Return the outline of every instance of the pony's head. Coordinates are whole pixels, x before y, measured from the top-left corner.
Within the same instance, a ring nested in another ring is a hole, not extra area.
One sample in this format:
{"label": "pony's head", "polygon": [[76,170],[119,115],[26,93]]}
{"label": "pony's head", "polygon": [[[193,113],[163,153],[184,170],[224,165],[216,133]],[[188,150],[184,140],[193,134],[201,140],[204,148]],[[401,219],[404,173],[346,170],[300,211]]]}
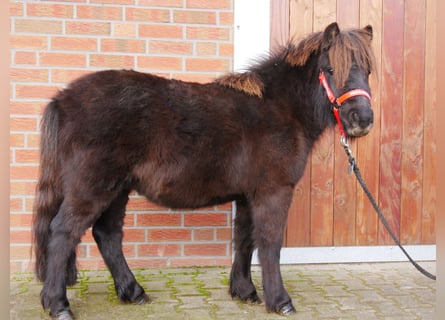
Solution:
{"label": "pony's head", "polygon": [[372,32],[372,27],[368,26],[362,29],[340,31],[337,23],[332,23],[322,32],[315,33],[303,40],[290,50],[287,56],[288,63],[295,66],[304,66],[310,58],[316,58],[316,70],[319,70],[320,88],[322,95],[320,105],[325,105],[328,100],[331,105],[338,108],[339,117],[347,135],[353,137],[357,137],[365,135],[369,132],[373,124],[373,112],[371,108],[370,89],[368,79],[374,65],[374,56],[371,48]]}

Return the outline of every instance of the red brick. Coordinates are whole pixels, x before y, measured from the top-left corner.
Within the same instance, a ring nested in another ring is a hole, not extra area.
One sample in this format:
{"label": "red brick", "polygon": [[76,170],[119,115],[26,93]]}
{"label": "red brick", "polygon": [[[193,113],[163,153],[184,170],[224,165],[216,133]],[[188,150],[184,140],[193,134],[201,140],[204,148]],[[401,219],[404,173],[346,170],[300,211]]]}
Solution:
{"label": "red brick", "polygon": [[191,230],[185,229],[150,229],[148,235],[148,240],[153,241],[187,241],[191,240]]}
{"label": "red brick", "polygon": [[131,37],[135,38],[137,34],[137,25],[130,23],[114,23],[114,31],[113,36],[118,37]]}
{"label": "red brick", "polygon": [[227,255],[227,245],[225,244],[219,244],[211,243],[199,244],[193,243],[195,244],[184,244],[184,255],[187,256],[223,256]]}
{"label": "red brick", "polygon": [[126,13],[126,21],[140,21],[161,22],[170,22],[170,10],[158,9],[131,8],[127,8]]}
{"label": "red brick", "polygon": [[11,48],[24,49],[46,49],[48,46],[48,42],[47,37],[39,36],[21,35],[17,35],[11,34],[9,40],[10,46]]}
{"label": "red brick", "polygon": [[219,17],[219,24],[221,25],[225,25],[232,26],[234,23],[234,14],[231,10],[230,12],[220,11],[219,13],[218,11]]}
{"label": "red brick", "polygon": [[204,83],[208,83],[212,81],[216,78],[217,74],[201,73],[174,73],[172,77],[179,80],[193,82]]}
{"label": "red brick", "polygon": [[139,68],[143,68],[163,70],[180,70],[182,67],[182,59],[179,57],[170,57],[164,56],[160,57],[152,56],[142,56],[138,58],[137,63]]}
{"label": "red brick", "polygon": [[189,258],[172,258],[170,264],[173,267],[180,267],[199,266],[203,267],[208,266],[214,266],[216,265],[215,261],[217,260],[213,258],[209,259],[210,258],[201,258],[197,259]]}
{"label": "red brick", "polygon": [[48,82],[48,70],[46,69],[39,69],[11,68],[10,71],[10,80],[14,82],[18,82],[22,81],[29,82]]}
{"label": "red brick", "polygon": [[37,61],[36,56],[37,56],[36,52],[16,51],[14,54],[14,64],[21,65],[35,65]]}
{"label": "red brick", "polygon": [[29,19],[15,19],[15,32],[37,33],[48,34],[61,34],[63,30],[63,22],[60,20],[36,20],[27,18]]}
{"label": "red brick", "polygon": [[208,40],[229,40],[230,38],[230,29],[228,28],[212,27],[204,27],[200,26],[200,27],[187,26],[186,31],[186,35],[187,39]]}
{"label": "red brick", "polygon": [[32,225],[33,215],[28,213],[23,213],[19,214],[11,214],[10,217],[10,226],[11,228],[18,227],[31,227]]}
{"label": "red brick", "polygon": [[97,259],[78,259],[77,261],[77,265],[78,269],[91,270],[103,270],[107,269],[107,268],[103,260],[104,259],[99,259],[95,258]]}
{"label": "red brick", "polygon": [[66,21],[66,30],[67,34],[88,35],[110,35],[111,29],[111,24],[107,22],[97,22],[75,21]]}
{"label": "red brick", "polygon": [[41,114],[43,110],[43,108],[46,104],[46,102],[38,101],[14,101],[10,103],[10,114],[13,115],[13,114],[20,115],[32,115]]}
{"label": "red brick", "polygon": [[158,210],[169,210],[165,208],[147,200],[145,197],[139,196],[135,196],[137,197],[130,197],[130,199],[126,207],[127,211],[139,211]]}
{"label": "red brick", "polygon": [[48,99],[52,97],[58,92],[60,88],[55,86],[49,85],[16,85],[16,97],[19,98],[33,98]]}
{"label": "red brick", "polygon": [[164,41],[160,41],[154,40],[149,42],[149,52],[152,53],[181,54],[182,55],[192,54],[193,52],[193,44],[190,42],[186,42]]}
{"label": "red brick", "polygon": [[80,5],[77,8],[77,18],[84,19],[107,20],[122,20],[123,14],[123,8],[119,7],[100,6]]}
{"label": "red brick", "polygon": [[136,226],[135,221],[135,214],[131,214],[127,213],[124,219],[124,228],[132,227]]}
{"label": "red brick", "polygon": [[31,256],[31,249],[30,245],[11,245],[10,248],[10,260],[14,260],[18,259],[25,260],[29,260]]}
{"label": "red brick", "polygon": [[118,4],[127,5],[135,4],[135,0],[92,0],[89,2],[94,3],[100,3],[109,4],[113,4],[120,5]]}
{"label": "red brick", "polygon": [[181,214],[171,212],[173,213],[155,213],[141,214],[137,214],[137,222],[138,226],[181,226]]}
{"label": "red brick", "polygon": [[9,13],[11,17],[18,16],[23,16],[24,12],[24,4],[19,2],[9,2]]}
{"label": "red brick", "polygon": [[9,205],[10,207],[10,212],[15,213],[13,212],[19,213],[23,213],[24,203],[22,198],[11,198],[10,201]]}
{"label": "red brick", "polygon": [[[129,244],[123,244],[122,249],[125,257],[128,258],[134,257],[136,256],[135,245],[132,244],[128,245]],[[98,247],[96,246],[98,245],[92,244],[94,245],[89,245],[89,253],[87,257],[88,258],[102,258],[102,256]]]}
{"label": "red brick", "polygon": [[24,231],[10,230],[10,242],[13,243],[31,243],[32,238],[30,230]]}
{"label": "red brick", "polygon": [[45,52],[41,52],[40,55],[40,64],[47,66],[59,66],[82,67],[86,67],[86,54],[63,53]]}
{"label": "red brick", "polygon": [[11,181],[10,184],[10,194],[12,195],[16,195],[25,196],[34,195],[35,193],[36,182],[22,181]]}
{"label": "red brick", "polygon": [[231,241],[232,239],[232,228],[217,228],[216,231],[216,240],[221,241]]}
{"label": "red brick", "polygon": [[187,226],[226,226],[227,224],[227,214],[225,213],[186,213],[188,214],[184,214],[184,225]]}
{"label": "red brick", "polygon": [[128,264],[131,269],[142,268],[159,268],[167,266],[168,260],[167,258],[163,258],[155,259],[154,258],[142,259],[138,258],[140,259],[129,259],[127,260]]}
{"label": "red brick", "polygon": [[229,70],[229,64],[227,59],[215,58],[186,58],[186,71],[206,71],[225,72]]}
{"label": "red brick", "polygon": [[228,210],[226,211],[231,211],[232,209],[232,202],[226,202],[228,203],[221,204],[216,206],[217,211],[218,210],[224,211]]}
{"label": "red brick", "polygon": [[9,137],[9,144],[11,148],[20,147],[24,147],[25,145],[25,135],[23,134],[15,134],[11,133]]}
{"label": "red brick", "polygon": [[231,9],[231,1],[229,0],[211,0],[213,1],[205,0],[186,0],[186,7],[189,8],[210,9]]}
{"label": "red brick", "polygon": [[182,7],[182,0],[139,0],[139,5],[144,6],[163,7]]}
{"label": "red brick", "polygon": [[56,69],[52,69],[51,72],[51,79],[53,83],[68,83],[82,76],[93,72],[91,70],[79,69],[64,69],[58,68]]}
{"label": "red brick", "polygon": [[134,229],[126,228],[128,229],[124,229],[124,241],[127,242],[145,242],[145,230],[141,229]]}
{"label": "red brick", "polygon": [[222,258],[216,257],[215,260],[215,265],[218,266],[227,267],[231,267],[232,265],[232,258],[230,257],[226,258]]}
{"label": "red brick", "polygon": [[196,44],[196,53],[198,56],[211,55],[216,55],[217,51],[217,44],[214,42],[199,42],[197,43]]}
{"label": "red brick", "polygon": [[11,132],[18,131],[36,131],[38,127],[37,124],[38,122],[36,117],[12,117],[10,120],[10,130]]}
{"label": "red brick", "polygon": [[211,228],[206,228],[204,229],[194,229],[193,232],[193,240],[198,241],[210,241],[214,240],[215,229]]}
{"label": "red brick", "polygon": [[233,57],[234,53],[234,50],[233,43],[220,43],[219,46],[219,55],[222,56],[226,56]]}
{"label": "red brick", "polygon": [[97,39],[93,38],[77,37],[51,37],[51,49],[56,50],[60,50],[83,51],[95,51],[98,47],[97,43]]}
{"label": "red brick", "polygon": [[25,149],[27,150],[15,150],[15,162],[18,163],[37,163],[39,162],[40,152],[39,150]]}
{"label": "red brick", "polygon": [[170,39],[174,38],[181,39],[183,36],[183,27],[179,25],[170,25],[150,24],[140,24],[139,27],[139,37],[160,38],[170,38]]}
{"label": "red brick", "polygon": [[34,147],[40,147],[40,134],[36,133],[37,134],[27,133],[26,135],[27,141],[27,145],[25,146],[33,148]]}
{"label": "red brick", "polygon": [[72,18],[74,10],[72,5],[59,4],[41,3],[28,3],[26,9],[27,7],[27,16],[49,17],[54,18]]}
{"label": "red brick", "polygon": [[171,256],[177,256],[181,254],[181,245],[179,244],[139,244],[141,245],[137,245],[138,250],[137,248],[138,256],[141,257],[154,256],[158,257]]}
{"label": "red brick", "polygon": [[34,208],[35,199],[34,195],[33,197],[26,197],[25,200],[25,212],[32,212]]}
{"label": "red brick", "polygon": [[216,12],[206,11],[181,10],[175,10],[174,13],[174,21],[175,23],[198,24],[216,24]]}
{"label": "red brick", "polygon": [[88,228],[88,230],[87,230],[82,238],[82,243],[95,243],[94,236],[93,238],[92,232],[92,228]]}
{"label": "red brick", "polygon": [[101,39],[101,51],[106,52],[117,52],[140,53],[144,53],[146,50],[146,45],[145,41],[140,40],[118,39]]}
{"label": "red brick", "polygon": [[115,55],[95,54],[90,54],[90,65],[94,67],[107,68],[116,68],[120,69],[125,68],[129,69],[134,68],[134,62],[135,58],[133,56],[123,55]]}
{"label": "red brick", "polygon": [[17,179],[36,180],[38,177],[39,170],[38,166],[33,166],[27,165],[29,166],[19,166],[11,165],[10,168],[10,179],[13,180]]}

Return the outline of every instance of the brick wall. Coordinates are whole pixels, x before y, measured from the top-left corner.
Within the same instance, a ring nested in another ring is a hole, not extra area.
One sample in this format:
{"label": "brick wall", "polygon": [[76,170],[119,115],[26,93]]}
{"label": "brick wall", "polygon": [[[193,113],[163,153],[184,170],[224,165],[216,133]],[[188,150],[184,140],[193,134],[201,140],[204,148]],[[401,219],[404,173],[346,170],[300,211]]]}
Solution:
{"label": "brick wall", "polygon": [[[184,80],[206,82],[231,69],[233,60],[233,0],[76,0],[54,1],[22,1],[10,1],[11,88],[10,97],[10,188],[11,196],[10,219],[10,242],[11,272],[32,270],[31,243],[31,226],[34,191],[38,174],[39,136],[40,115],[49,98],[70,81],[83,74],[107,68],[129,68]],[[127,208],[124,232],[124,251],[131,267],[200,265],[229,265],[231,260],[232,208],[230,204],[193,211],[173,211],[150,203],[140,196],[133,194]],[[78,249],[79,267],[90,269],[105,268],[89,229]]]}

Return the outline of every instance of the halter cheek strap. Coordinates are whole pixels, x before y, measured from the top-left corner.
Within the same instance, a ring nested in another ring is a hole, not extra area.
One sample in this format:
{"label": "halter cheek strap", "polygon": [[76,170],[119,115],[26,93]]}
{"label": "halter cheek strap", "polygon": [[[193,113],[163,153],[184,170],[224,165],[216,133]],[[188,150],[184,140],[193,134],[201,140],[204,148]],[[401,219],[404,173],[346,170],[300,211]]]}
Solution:
{"label": "halter cheek strap", "polygon": [[336,119],[339,129],[340,133],[342,137],[346,137],[344,129],[340,119],[339,113],[339,109],[344,102],[349,99],[353,97],[359,96],[363,96],[371,102],[371,97],[369,93],[362,89],[355,89],[348,91],[339,97],[337,98],[334,94],[330,86],[322,69],[320,69],[319,78],[320,83],[325,90],[328,98],[332,105],[332,110]]}

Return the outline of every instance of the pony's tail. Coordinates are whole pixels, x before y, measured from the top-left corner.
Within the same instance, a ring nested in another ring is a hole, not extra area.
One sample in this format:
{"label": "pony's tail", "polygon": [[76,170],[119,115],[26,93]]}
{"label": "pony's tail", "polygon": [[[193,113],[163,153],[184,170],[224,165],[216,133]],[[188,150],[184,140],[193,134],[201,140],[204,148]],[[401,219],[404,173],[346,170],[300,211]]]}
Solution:
{"label": "pony's tail", "polygon": [[46,260],[48,244],[51,236],[50,227],[51,222],[56,215],[62,202],[63,197],[61,193],[58,154],[58,111],[57,100],[52,100],[47,106],[44,112],[41,127],[40,158],[40,175],[36,189],[36,198],[34,207],[33,224],[33,243],[36,261],[35,270],[37,278],[41,281],[45,281],[46,277]]}

